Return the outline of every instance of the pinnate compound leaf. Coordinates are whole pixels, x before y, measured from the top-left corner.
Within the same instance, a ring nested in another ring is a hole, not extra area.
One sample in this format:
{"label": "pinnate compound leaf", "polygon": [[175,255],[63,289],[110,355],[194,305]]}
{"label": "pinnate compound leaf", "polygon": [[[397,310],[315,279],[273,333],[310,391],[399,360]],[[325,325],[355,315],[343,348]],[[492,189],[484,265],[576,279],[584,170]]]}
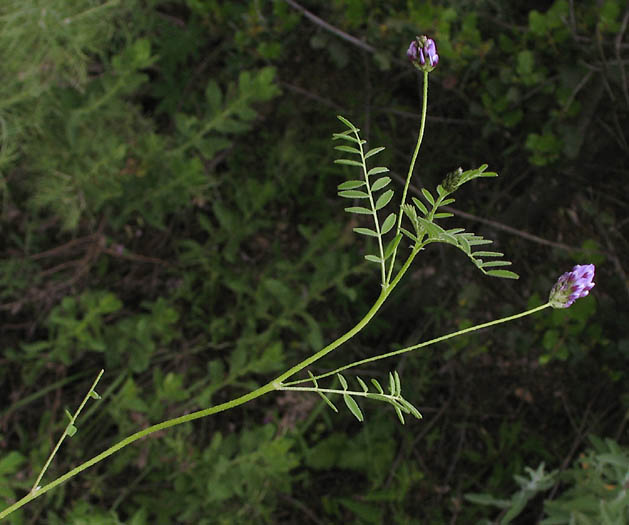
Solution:
{"label": "pinnate compound leaf", "polygon": [[378,234],[374,231],[370,229],[366,228],[358,227],[357,228],[353,228],[353,231],[359,234],[374,237],[378,237]]}
{"label": "pinnate compound leaf", "polygon": [[354,180],[350,180],[350,181],[345,182],[338,185],[337,189],[340,190],[348,190],[357,188],[361,187],[365,185],[365,181]]}
{"label": "pinnate compound leaf", "polygon": [[385,149],[385,147],[377,147],[370,150],[366,153],[364,158],[366,159],[371,157],[372,156],[377,154]]}
{"label": "pinnate compound leaf", "polygon": [[350,213],[363,214],[367,215],[368,214],[373,215],[374,212],[372,210],[362,207],[347,207],[349,208],[345,208],[345,211]]}
{"label": "pinnate compound leaf", "polygon": [[372,185],[371,189],[373,192],[378,191],[382,189],[388,185],[391,181],[390,177],[386,176],[379,179]]}
{"label": "pinnate compound leaf", "polygon": [[[395,213],[391,213],[385,220],[381,228],[381,235],[384,235],[390,231],[393,227],[395,223],[397,217]],[[386,255],[385,258],[386,260]]]}
{"label": "pinnate compound leaf", "polygon": [[390,201],[393,196],[394,192],[393,190],[388,190],[380,196],[377,200],[375,206],[375,210],[379,210],[385,207]]}
{"label": "pinnate compound leaf", "polygon": [[371,168],[368,172],[367,175],[370,176],[382,173],[385,173],[389,171],[389,169],[385,167],[373,167],[375,168]]}
{"label": "pinnate compound leaf", "polygon": [[368,194],[362,191],[356,190],[346,190],[344,191],[339,191],[338,195],[345,198],[355,198],[362,199],[367,198],[370,196]]}
{"label": "pinnate compound leaf", "polygon": [[352,166],[362,167],[363,165],[361,162],[349,159],[338,159],[334,160],[334,163]]}
{"label": "pinnate compound leaf", "polygon": [[360,422],[364,422],[364,417],[357,403],[351,396],[347,394],[343,394],[343,398],[348,408],[351,412]]}

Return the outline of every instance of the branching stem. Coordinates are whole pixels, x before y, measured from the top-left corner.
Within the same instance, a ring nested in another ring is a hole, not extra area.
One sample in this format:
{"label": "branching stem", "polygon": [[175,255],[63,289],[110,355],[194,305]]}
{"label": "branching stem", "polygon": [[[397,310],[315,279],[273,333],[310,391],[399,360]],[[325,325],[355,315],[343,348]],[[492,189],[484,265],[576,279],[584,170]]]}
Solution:
{"label": "branching stem", "polygon": [[383,288],[378,298],[372,307],[363,318],[349,331],[310,357],[291,368],[270,382],[255,390],[228,402],[159,423],[146,428],[131,435],[51,482],[34,491],[30,491],[27,495],[0,512],[0,521],[26,504],[56,487],[136,441],[153,433],[230,409],[243,404],[275,390],[284,388],[282,382],[328,354],[358,333],[372,319],[408,269],[421,247],[415,247],[388,288]]}
{"label": "branching stem", "polygon": [[550,302],[524,312],[467,328],[424,342],[398,350],[357,361],[323,374],[311,377],[285,383],[284,387],[308,382],[328,377],[336,374],[348,369],[379,360],[388,358],[425,347],[462,335],[493,326],[533,314],[546,308],[550,307]]}
{"label": "branching stem", "polygon": [[38,476],[31,489],[31,493],[35,492],[40,482],[52,461],[66,437],[69,435],[70,430],[74,425],[78,417],[91,395],[103,374],[105,370],[101,369],[97,377],[94,381],[86,395],[78,408],[72,416],[69,422],[66,426],[62,434],[51,453]]}

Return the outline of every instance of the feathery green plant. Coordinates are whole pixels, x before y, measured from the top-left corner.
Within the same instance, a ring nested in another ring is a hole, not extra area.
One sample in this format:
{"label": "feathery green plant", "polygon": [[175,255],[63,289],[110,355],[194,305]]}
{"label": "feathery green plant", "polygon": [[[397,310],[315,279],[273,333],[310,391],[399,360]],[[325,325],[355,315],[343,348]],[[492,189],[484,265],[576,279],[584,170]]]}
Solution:
{"label": "feathery green plant", "polygon": [[[437,65],[439,59],[434,41],[426,37],[419,37],[410,44],[407,54],[413,65],[423,73],[423,96],[419,136],[410,164],[398,211],[386,214],[385,210],[394,196],[386,166],[367,167],[383,147],[367,149],[357,127],[344,117],[338,117],[348,130],[333,135],[333,139],[348,142],[335,148],[351,156],[335,162],[360,169],[362,177],[342,183],[338,188],[340,197],[368,204],[348,207],[347,212],[371,217],[370,225],[355,228],[355,232],[377,242],[376,253],[366,255],[367,260],[378,265],[381,278],[381,290],[373,305],[360,321],[339,338],[262,386],[235,399],[158,423],[131,435],[51,482],[40,487],[37,482],[28,494],[0,512],[0,519],[5,518],[24,505],[147,435],[234,408],[273,391],[296,391],[317,393],[336,412],[331,396],[341,396],[348,409],[361,422],[365,417],[356,399],[385,402],[391,405],[403,424],[405,414],[420,419],[421,413],[402,396],[401,380],[397,371],[390,372],[387,391],[375,378],[370,386],[360,377],[355,378],[360,389],[351,389],[349,381],[340,372],[364,364],[410,352],[444,340],[533,314],[549,307],[564,308],[577,298],[585,296],[593,286],[594,265],[579,266],[561,277],[547,303],[520,313],[468,328],[428,341],[351,363],[329,372],[315,376],[308,370],[308,377],[287,381],[338,348],[357,334],[371,321],[410,268],[418,254],[432,243],[446,243],[462,250],[483,273],[493,277],[517,279],[517,273],[497,268],[510,265],[508,261],[501,260],[503,253],[474,249],[493,242],[459,228],[445,230],[438,222],[453,215],[439,209],[455,200],[449,197],[463,184],[481,177],[496,177],[495,173],[486,171],[486,165],[467,171],[460,169],[446,176],[434,194],[425,188],[421,191],[426,202],[412,198],[413,205],[405,201],[424,134],[427,110],[428,75]],[[238,88],[243,96],[224,95],[217,85],[211,81],[205,93],[211,115],[201,123],[195,118],[180,118],[178,124],[185,139],[174,152],[196,151],[200,154],[213,154],[228,144],[219,135],[242,132],[254,116],[248,105],[251,101],[267,99],[276,93],[270,70],[264,70],[256,76],[241,74]],[[114,89],[104,78],[102,87],[95,88],[102,98],[83,100],[86,105],[105,104],[107,88]],[[150,53],[143,44],[131,44],[131,55],[149,61]],[[396,257],[404,237],[408,238],[410,251],[401,265],[396,265]],[[318,381],[335,375],[342,388],[323,388]],[[242,353],[234,358],[230,375],[237,375],[237,369],[247,367]],[[76,434],[76,412],[62,436]],[[97,398],[93,384],[79,410],[83,407],[89,397]],[[268,281],[271,290],[281,288],[277,282]],[[56,447],[45,466],[49,465],[59,447]]]}

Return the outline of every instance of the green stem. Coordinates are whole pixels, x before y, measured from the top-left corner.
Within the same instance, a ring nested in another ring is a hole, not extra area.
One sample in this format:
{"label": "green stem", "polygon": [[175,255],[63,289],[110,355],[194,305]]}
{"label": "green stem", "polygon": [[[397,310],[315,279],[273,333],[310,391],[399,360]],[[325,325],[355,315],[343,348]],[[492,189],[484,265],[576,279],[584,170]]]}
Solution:
{"label": "green stem", "polygon": [[[421,145],[424,133],[427,111],[428,89],[428,72],[424,72],[423,77],[423,90],[422,107],[420,127],[417,143],[410,163],[404,188],[400,205],[400,209],[397,222],[396,234],[400,234],[401,223],[403,215],[403,207],[405,203],[411,178]],[[390,280],[393,270],[397,252],[397,246],[391,256],[391,261],[387,278],[387,282]]]}
{"label": "green stem", "polygon": [[412,252],[389,287],[383,289],[377,300],[369,311],[351,330],[312,356],[296,365],[281,375],[272,382],[279,389],[282,385],[283,381],[320,359],[351,338],[359,332],[374,316],[406,272],[420,249],[416,248]]}
{"label": "green stem", "polygon": [[0,512],[0,520],[4,518],[24,505],[73,477],[130,444],[152,433],[223,411],[238,406],[263,395],[275,389],[274,382],[270,382],[254,391],[228,402],[163,422],[149,427],[129,436],[101,453],[66,473],[48,484],[29,494],[12,505]]}
{"label": "green stem", "polygon": [[76,411],[71,417],[62,434],[51,453],[31,489],[31,493],[35,491],[53,459],[70,430],[73,426],[91,395],[104,372],[102,368]]}
{"label": "green stem", "polygon": [[415,350],[462,335],[482,329],[530,315],[546,308],[550,307],[550,303],[545,304],[524,312],[467,328],[415,345],[387,353],[357,361],[320,375],[290,382],[284,384],[283,387],[289,386],[320,379],[334,375],[344,370],[379,360],[391,357]]}
{"label": "green stem", "polygon": [[10,506],[0,512],[0,520],[6,517],[26,504],[122,449],[138,440],[155,432],[221,412],[243,404],[275,390],[283,388],[282,381],[290,377],[326,355],[358,333],[374,316],[408,269],[420,249],[416,248],[412,252],[389,287],[383,290],[377,300],[367,314],[348,332],[309,358],[296,365],[272,381],[255,390],[228,402],[159,423],[137,432],[126,438],[46,485],[30,493]]}

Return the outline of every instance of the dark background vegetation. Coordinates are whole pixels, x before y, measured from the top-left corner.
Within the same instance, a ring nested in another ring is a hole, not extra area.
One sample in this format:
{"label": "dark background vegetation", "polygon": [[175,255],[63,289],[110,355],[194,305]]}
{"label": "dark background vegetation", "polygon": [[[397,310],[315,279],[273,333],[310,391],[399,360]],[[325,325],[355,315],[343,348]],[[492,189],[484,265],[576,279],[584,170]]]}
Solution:
{"label": "dark background vegetation", "polygon": [[[334,414],[315,396],[275,392],[237,409],[144,439],[25,507],[7,521],[18,524],[447,523],[506,522],[508,509],[520,505],[519,523],[535,523],[554,512],[565,519],[576,512],[599,524],[606,502],[620,500],[618,519],[627,520],[628,373],[629,147],[629,13],[623,0],[569,2],[310,0],[176,0],[5,0],[0,7],[0,300],[2,349],[0,364],[0,507],[25,494],[66,423],[63,408],[75,409],[101,367],[107,371],[98,388],[103,401],[90,402],[43,481],[50,480],[142,427],[239,396],[308,356],[355,324],[380,292],[377,271],[362,256],[364,239],[352,235],[358,220],[345,214],[335,187],[353,172],[335,164],[330,134],[344,129],[334,116],[340,113],[358,125],[372,146],[387,146],[384,157],[400,189],[419,128],[420,79],[405,59],[406,48],[416,33],[436,39],[442,61],[430,77],[428,126],[411,191],[435,187],[449,170],[487,164],[502,177],[471,182],[459,191],[451,223],[494,239],[521,277],[517,282],[485,277],[460,252],[441,244],[426,250],[368,329],[311,369],[317,372],[541,304],[557,276],[579,263],[597,264],[596,289],[567,311],[551,311],[359,370],[366,379],[399,370],[406,397],[425,415],[402,426],[389,407],[363,402],[366,421],[361,425],[347,412]],[[560,471],[542,490],[523,491],[514,476],[542,463]]]}

